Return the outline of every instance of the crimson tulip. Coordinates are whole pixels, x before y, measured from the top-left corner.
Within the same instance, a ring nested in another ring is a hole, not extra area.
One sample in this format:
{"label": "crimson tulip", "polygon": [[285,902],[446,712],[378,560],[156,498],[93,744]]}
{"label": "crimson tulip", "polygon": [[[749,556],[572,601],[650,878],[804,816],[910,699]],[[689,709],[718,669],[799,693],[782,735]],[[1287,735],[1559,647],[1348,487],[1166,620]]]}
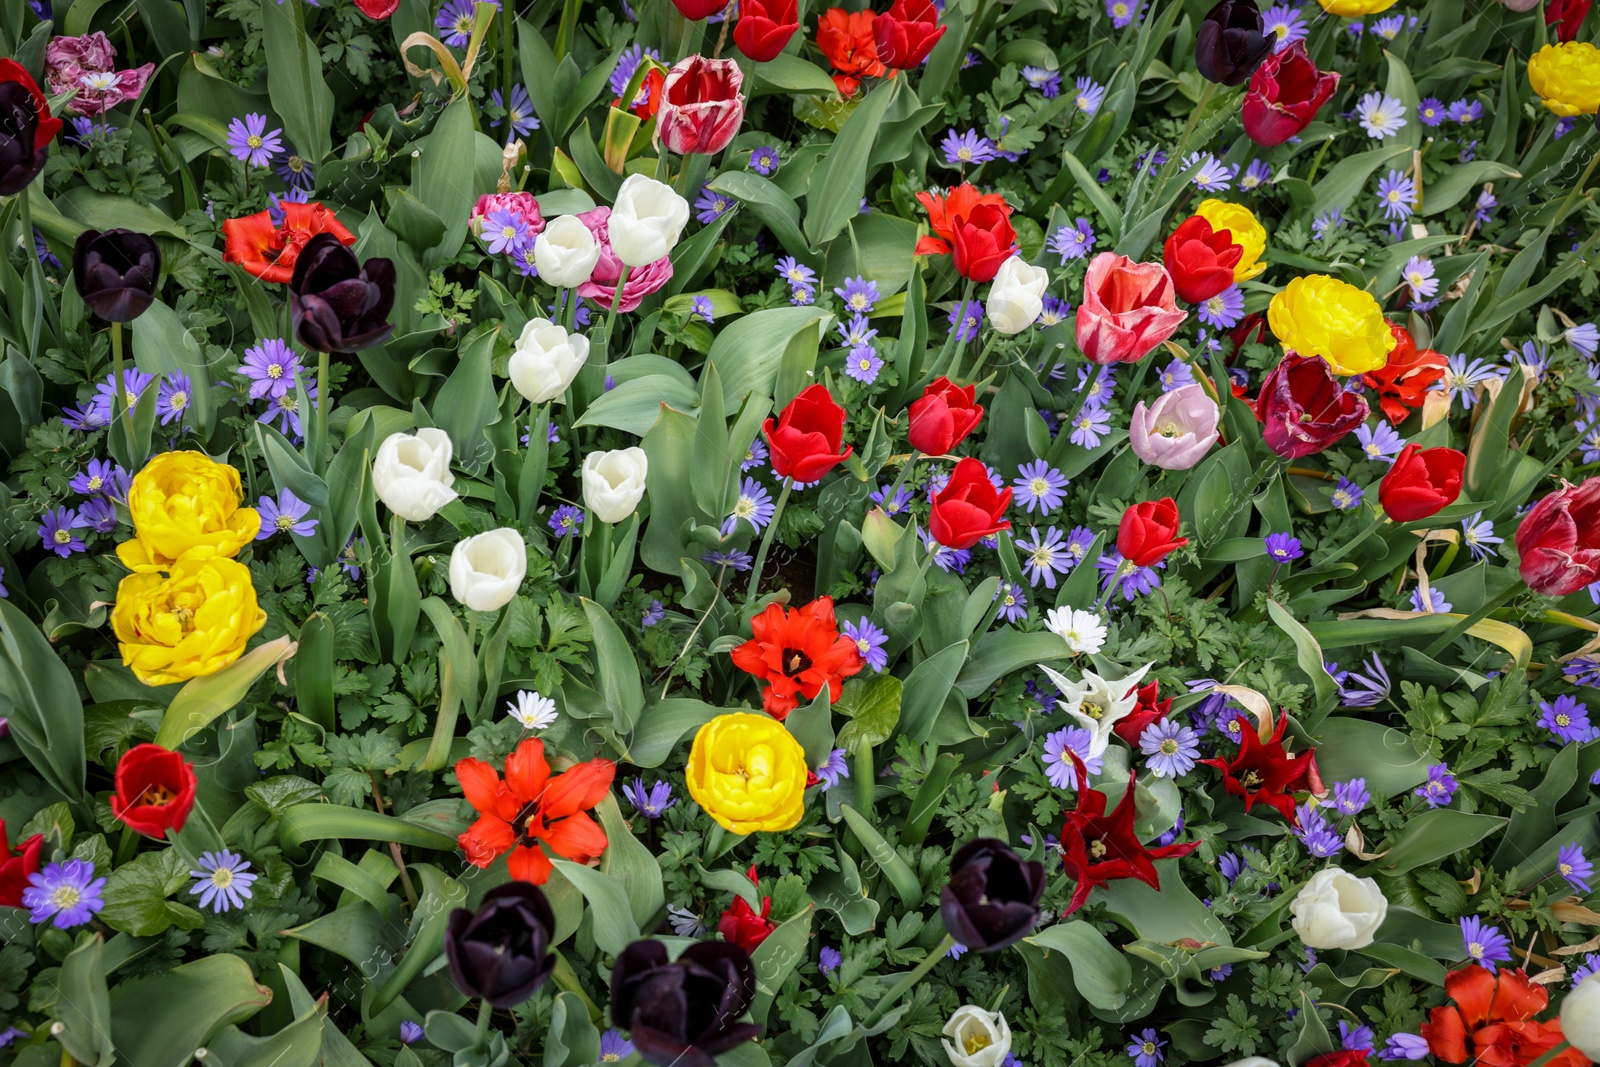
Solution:
{"label": "crimson tulip", "polygon": [[1180,525],[1180,518],[1175,501],[1169,496],[1160,500],[1134,504],[1125,511],[1120,523],[1117,538],[1118,553],[1137,567],[1151,567],[1172,552],[1188,543],[1188,539],[1177,536]]}
{"label": "crimson tulip", "polygon": [[740,52],[755,62],[770,62],[782,52],[798,29],[797,0],[742,0],[738,20],[733,32],[733,38]]}
{"label": "crimson tulip", "polygon": [[119,762],[114,775],[115,790],[111,798],[112,815],[135,831],[150,837],[160,838],[170,829],[181,830],[194,807],[196,791],[196,778],[192,764],[176,752],[152,743],[143,743],[130,748]]}
{"label": "crimson tulip", "polygon": [[399,6],[401,0],[355,0],[356,7],[370,19],[381,21],[387,19],[395,13]]}
{"label": "crimson tulip", "polygon": [[1520,574],[1529,587],[1541,594],[1559,596],[1571,594],[1600,579],[1600,478],[1591,478],[1576,486],[1567,484],[1543,498],[1523,518],[1515,534]]}
{"label": "crimson tulip", "polygon": [[[736,945],[748,952],[752,952],[776,929],[777,924],[771,921],[771,896],[763,897],[761,901],[761,909],[758,913],[742,895],[736,895],[729,909],[724,912],[718,923],[718,931],[726,942]],[[753,883],[760,889],[756,869],[753,865],[747,873]]]}
{"label": "crimson tulip", "polygon": [[925,387],[924,394],[909,407],[909,436],[912,447],[922,453],[933,456],[946,455],[965,439],[982,419],[984,408],[975,403],[975,385],[959,387],[943,376]]}
{"label": "crimson tulip", "polygon": [[985,466],[978,458],[966,457],[957,464],[946,486],[934,495],[929,521],[929,531],[938,544],[955,549],[966,549],[985,537],[1011,528],[1010,522],[1002,518],[1014,494],[1010,487],[998,490],[990,480]]}
{"label": "crimson tulip", "polygon": [[1406,444],[1380,483],[1379,500],[1389,517],[1402,523],[1428,518],[1455,501],[1460,493],[1466,457],[1461,451],[1445,447],[1422,449],[1415,444]]}
{"label": "crimson tulip", "polygon": [[1234,284],[1234,269],[1243,255],[1243,247],[1233,241],[1229,230],[1215,231],[1208,220],[1197,214],[1185,220],[1165,241],[1163,260],[1178,296],[1188,303],[1199,304],[1225,291]]}
{"label": "crimson tulip", "polygon": [[1546,25],[1556,27],[1557,38],[1562,42],[1570,42],[1577,39],[1582,22],[1588,14],[1593,0],[1547,0],[1545,8]]}
{"label": "crimson tulip", "polygon": [[1092,363],[1103,364],[1137,362],[1172,335],[1188,315],[1177,308],[1172,278],[1164,266],[1154,263],[1136,263],[1122,255],[1105,251],[1091,261],[1084,281],[1084,299],[1076,314],[1076,340],[1081,351]]}
{"label": "crimson tulip", "polygon": [[1316,770],[1314,752],[1310,749],[1291,757],[1281,742],[1289,719],[1286,715],[1279,715],[1273,735],[1266,741],[1262,740],[1254,723],[1242,714],[1235,719],[1240,735],[1240,747],[1231,759],[1215,758],[1198,761],[1221,771],[1226,792],[1242,799],[1247,813],[1258,803],[1274,809],[1293,825],[1298,825],[1293,793],[1312,790]]}
{"label": "crimson tulip", "polygon": [[0,820],[0,906],[21,907],[23,890],[27,888],[29,876],[38,872],[41,868],[40,857],[44,843],[43,835],[37,833],[20,842],[14,852],[8,842],[4,820]]}
{"label": "crimson tulip", "polygon": [[1287,355],[1265,378],[1256,401],[1256,417],[1262,422],[1265,442],[1274,453],[1286,459],[1294,459],[1320,452],[1334,444],[1366,421],[1370,410],[1366,400],[1356,391],[1345,389],[1321,358],[1292,355]]}
{"label": "crimson tulip", "polygon": [[671,68],[663,84],[655,134],[656,143],[678,154],[714,154],[723,150],[738,132],[744,118],[745,102],[740,92],[743,75],[735,60],[709,59],[696,55],[682,60]]}
{"label": "crimson tulip", "polygon": [[873,20],[873,31],[878,59],[890,69],[910,70],[921,66],[948,28],[939,22],[939,12],[930,0],[895,0],[890,9]]}
{"label": "crimson tulip", "polygon": [[816,482],[853,453],[853,447],[841,444],[846,413],[823,384],[814,384],[804,390],[781,411],[776,421],[768,417],[762,430],[768,442],[773,469],[779,476],[807,484]]}
{"label": "crimson tulip", "polygon": [[[1064,915],[1083,907],[1093,889],[1121,879],[1135,878],[1159,892],[1159,874],[1154,865],[1155,860],[1186,856],[1198,848],[1201,842],[1175,843],[1149,850],[1140,840],[1135,827],[1136,775],[1130,775],[1125,792],[1109,816],[1106,812],[1110,797],[1093,787],[1080,789],[1076,808],[1067,812],[1059,838],[1064,870],[1077,882]],[[1068,747],[1077,782],[1088,783],[1088,773],[1080,757]]]}
{"label": "crimson tulip", "polygon": [[1310,124],[1318,111],[1336,92],[1340,77],[1337,73],[1319,71],[1309,57],[1303,42],[1297,40],[1284,49],[1269,56],[1254,72],[1242,104],[1241,118],[1246,134],[1260,147],[1274,147],[1303,132]]}
{"label": "crimson tulip", "polygon": [[673,4],[683,17],[691,21],[701,21],[719,13],[726,8],[729,0],[672,0]]}
{"label": "crimson tulip", "polygon": [[0,58],[0,196],[20,193],[41,172],[47,157],[49,144],[62,129],[62,120],[51,115],[49,104],[31,75],[16,60]]}
{"label": "crimson tulip", "polygon": [[1170,711],[1173,700],[1170,696],[1162,700],[1159,696],[1159,681],[1152,681],[1136,690],[1137,702],[1133,711],[1116,723],[1113,728],[1114,732],[1131,746],[1137,747],[1144,730],[1149,726],[1164,719]]}
{"label": "crimson tulip", "polygon": [[988,282],[993,280],[1002,263],[1014,254],[1016,247],[1016,233],[1009,220],[1010,209],[979,202],[967,215],[954,218],[952,246],[954,265],[958,273],[971,281]]}

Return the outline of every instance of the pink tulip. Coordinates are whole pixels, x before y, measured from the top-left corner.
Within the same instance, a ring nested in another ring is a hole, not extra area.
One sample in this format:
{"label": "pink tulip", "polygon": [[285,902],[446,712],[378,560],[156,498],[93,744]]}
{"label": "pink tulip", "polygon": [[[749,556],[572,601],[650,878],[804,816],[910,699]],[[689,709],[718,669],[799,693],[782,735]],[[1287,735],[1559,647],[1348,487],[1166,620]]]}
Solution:
{"label": "pink tulip", "polygon": [[745,102],[740,93],[743,75],[736,61],[709,59],[693,54],[671,68],[663,85],[661,106],[657,116],[656,143],[677,154],[711,154],[722,151],[737,134],[744,118]]}
{"label": "pink tulip", "polygon": [[1149,407],[1141,400],[1132,413],[1129,431],[1132,450],[1143,461],[1165,470],[1187,470],[1196,465],[1217,441],[1220,410],[1200,384],[1192,383],[1163,394]]}
{"label": "pink tulip", "polygon": [[139,97],[154,70],[154,63],[118,72],[113,70],[117,52],[105,34],[99,31],[81,37],[63,36],[52,39],[46,48],[46,85],[52,96],[76,89],[78,93],[67,106],[68,110],[83,115],[95,115]]}
{"label": "pink tulip", "polygon": [[[622,274],[623,264],[612,248],[609,238],[610,207],[600,206],[575,216],[595,237],[600,247],[599,257],[589,279],[575,289],[579,295],[589,299],[602,309],[609,311],[615,298],[617,283]],[[657,260],[629,271],[618,309],[623,312],[631,312],[637,309],[644,297],[661,289],[674,275],[670,256],[664,256]]]}
{"label": "pink tulip", "polygon": [[1135,263],[1124,256],[1108,252],[1097,255],[1087,271],[1083,303],[1077,311],[1076,330],[1078,347],[1088,359],[1098,364],[1137,362],[1172,335],[1188,315],[1176,307],[1173,281],[1164,266],[1154,263]]}

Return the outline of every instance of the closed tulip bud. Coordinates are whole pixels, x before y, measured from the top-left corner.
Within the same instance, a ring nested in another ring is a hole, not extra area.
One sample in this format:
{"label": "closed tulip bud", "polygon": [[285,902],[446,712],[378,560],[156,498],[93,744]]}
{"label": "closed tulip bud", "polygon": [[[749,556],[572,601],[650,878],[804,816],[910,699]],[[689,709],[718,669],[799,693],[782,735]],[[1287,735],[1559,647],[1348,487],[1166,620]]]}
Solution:
{"label": "closed tulip bud", "polygon": [[1018,334],[1033,325],[1043,311],[1042,297],[1048,285],[1049,275],[1047,270],[1027,264],[1020,256],[1013,256],[1002,263],[994,277],[993,282],[986,304],[987,317],[991,327],[1001,334],[1008,336]]}
{"label": "closed tulip bud", "polygon": [[1199,383],[1192,383],[1163,394],[1148,406],[1141,399],[1132,413],[1129,430],[1130,447],[1142,461],[1165,470],[1187,470],[1196,465],[1217,441],[1221,410]]}
{"label": "closed tulip bud", "polygon": [[645,492],[649,461],[643,448],[636,447],[588,454],[582,464],[582,480],[585,505],[597,520],[612,523],[621,522],[633,514]]}
{"label": "closed tulip bud", "polygon": [[86,306],[103,320],[128,323],[139,317],[153,302],[161,265],[159,248],[151,236],[124,229],[102,231],[86,230],[77,237],[73,253],[73,268],[76,287]]}
{"label": "closed tulip bud", "polygon": [[1241,85],[1270,53],[1275,39],[1265,35],[1262,16],[1254,0],[1220,0],[1203,19],[1196,33],[1195,56],[1197,68],[1202,76],[1212,82],[1229,86]]}
{"label": "closed tulip bud", "polygon": [[573,215],[564,215],[552,219],[535,239],[534,260],[540,278],[557,287],[574,288],[590,280],[600,256],[600,246],[593,233],[580,219]]}
{"label": "closed tulip bud", "polygon": [[1181,520],[1175,501],[1170,497],[1159,500],[1136,503],[1128,508],[1121,519],[1116,542],[1119,553],[1128,561],[1137,567],[1149,567],[1188,543],[1188,539],[1177,536]]}
{"label": "closed tulip bud", "polygon": [[1182,222],[1165,242],[1163,258],[1178,297],[1192,304],[1199,304],[1222,293],[1235,283],[1235,269],[1243,255],[1243,247],[1234,241],[1230,230],[1215,230],[1210,221],[1196,214]]}
{"label": "closed tulip bud", "polygon": [[927,455],[946,455],[969,435],[982,419],[984,408],[975,403],[976,385],[958,386],[942,376],[926,387],[922,396],[911,404],[908,415],[910,443],[914,449]]}
{"label": "closed tulip bud", "polygon": [[629,1031],[629,1038],[642,1059],[662,1067],[715,1067],[717,1056],[759,1036],[761,1029],[755,1024],[737,1021],[750,1007],[756,995],[756,975],[748,953],[739,946],[723,942],[696,942],[669,963],[667,947],[657,940],[634,941],[619,954],[612,972],[610,1010],[613,1024]]}
{"label": "closed tulip bud", "polygon": [[982,952],[994,951],[1016,943],[1031,930],[1040,917],[1039,904],[1046,882],[1043,864],[1037,861],[1025,861],[1003,841],[981,837],[965,845],[952,857],[950,881],[940,892],[941,912],[948,932],[971,950]]}
{"label": "closed tulip bud", "polygon": [[499,528],[457,542],[452,553],[449,570],[451,594],[460,604],[476,611],[494,611],[508,603],[516,593],[526,575],[526,545],[519,533],[512,528]]}
{"label": "closed tulip bud", "polygon": [[547,403],[561,396],[571,384],[589,356],[591,343],[581,334],[567,332],[563,327],[543,318],[529,320],[522,330],[509,361],[508,374],[517,392],[533,404]]}
{"label": "closed tulip bud", "polygon": [[645,266],[669,254],[676,245],[689,218],[689,203],[669,186],[639,174],[632,174],[622,183],[608,221],[610,246],[622,263],[631,268]]}
{"label": "closed tulip bud", "polygon": [[1081,352],[1093,363],[1137,362],[1174,333],[1188,315],[1176,307],[1174,284],[1167,270],[1158,263],[1135,263],[1123,255],[1108,252],[1097,255],[1090,264],[1084,282],[1084,299],[1076,314],[1076,339]]}
{"label": "closed tulip bud", "polygon": [[488,890],[476,912],[461,908],[451,912],[445,934],[445,950],[453,983],[466,997],[487,999],[494,1007],[507,1008],[523,1003],[553,973],[557,960],[551,949],[556,920],[543,891],[528,882],[513,881]]}
{"label": "closed tulip bud", "polygon": [[359,264],[353,252],[333,233],[321,233],[311,238],[299,253],[288,287],[294,333],[306,347],[322,352],[356,352],[383,343],[395,329],[388,319],[395,300],[396,273],[393,263],[387,258],[373,258]]}
{"label": "closed tulip bud", "polygon": [[1314,875],[1300,890],[1289,906],[1293,929],[1307,947],[1315,949],[1359,949],[1371,945],[1387,914],[1388,901],[1377,884],[1372,878],[1359,878],[1339,868],[1326,868]]}
{"label": "closed tulip bud", "polygon": [[1600,478],[1592,478],[1576,486],[1565,484],[1539,501],[1522,520],[1515,534],[1521,576],[1531,589],[1544,595],[1561,596],[1571,594],[1600,579]]}
{"label": "closed tulip bud", "polygon": [[953,1067],[999,1067],[1007,1059],[1012,1041],[1011,1031],[1003,1013],[989,1011],[974,1005],[966,1005],[959,1008],[952,1014],[941,1032],[945,1036],[941,1043]]}
{"label": "closed tulip bud", "polygon": [[1416,521],[1430,517],[1455,501],[1460,493],[1466,457],[1461,451],[1445,447],[1422,449],[1415,444],[1407,444],[1401,451],[1380,483],[1379,499],[1387,515],[1398,522]]}
{"label": "closed tulip bud", "polygon": [[740,52],[755,62],[768,62],[780,55],[798,29],[797,0],[742,0],[733,37]]}
{"label": "closed tulip bud", "polygon": [[399,433],[391,435],[380,446],[374,460],[372,476],[375,494],[391,511],[410,522],[425,522],[459,495],[453,488],[454,477],[450,469],[453,450],[448,433],[436,428],[421,428],[414,435]]}
{"label": "closed tulip bud", "polygon": [[1016,233],[1009,219],[1010,207],[980,202],[966,214],[953,219],[952,249],[954,267],[963,277],[976,282],[988,282],[994,279],[1003,263],[1013,258],[1016,248]]}
{"label": "closed tulip bud", "polygon": [[[734,60],[709,60],[694,54],[671,67],[664,82],[655,135],[656,144],[678,154],[713,154],[721,151],[733,140],[743,121],[746,105],[740,91],[744,75]],[[614,246],[616,221],[613,216],[612,225]]]}
{"label": "closed tulip bud", "polygon": [[1566,994],[1559,1013],[1562,1034],[1572,1046],[1591,1060],[1600,1060],[1600,974],[1591,973]]}

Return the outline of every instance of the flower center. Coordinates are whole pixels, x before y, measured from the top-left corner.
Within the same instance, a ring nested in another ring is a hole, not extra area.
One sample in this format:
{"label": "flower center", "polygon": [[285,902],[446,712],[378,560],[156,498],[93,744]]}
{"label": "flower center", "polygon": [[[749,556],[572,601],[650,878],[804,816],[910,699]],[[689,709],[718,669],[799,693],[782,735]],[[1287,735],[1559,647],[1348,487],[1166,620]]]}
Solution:
{"label": "flower center", "polygon": [[282,378],[284,370],[281,364],[274,363],[269,365],[266,371],[267,377],[274,379]]}
{"label": "flower center", "polygon": [[249,135],[246,142],[249,147],[253,149],[259,149],[263,147],[263,139],[260,135]]}
{"label": "flower center", "polygon": [[1086,700],[1081,704],[1081,709],[1085,714],[1097,721],[1103,717],[1105,709],[1097,703]]}
{"label": "flower center", "polygon": [[1262,780],[1259,774],[1253,770],[1249,770],[1240,779],[1240,784],[1247,788],[1258,788],[1261,784]]}
{"label": "flower center", "polygon": [[61,528],[56,530],[53,536],[56,543],[66,545],[72,540],[72,535],[69,529],[65,528]]}
{"label": "flower center", "polygon": [[62,912],[76,907],[81,901],[81,892],[78,887],[70,885],[60,885],[51,892],[51,902]]}
{"label": "flower center", "polygon": [[210,879],[213,885],[218,888],[225,889],[233,884],[235,875],[232,869],[225,867],[219,867],[212,872]]}
{"label": "flower center", "polygon": [[176,794],[164,785],[155,784],[146,787],[138,803],[147,806],[161,806],[169,803],[176,799]]}
{"label": "flower center", "polygon": [[177,391],[172,394],[169,402],[172,409],[182,409],[186,407],[188,398],[186,393],[181,391]]}
{"label": "flower center", "polygon": [[279,531],[285,531],[290,530],[293,526],[295,521],[293,517],[285,514],[280,513],[276,520],[276,526]]}
{"label": "flower center", "polygon": [[784,649],[782,656],[783,672],[793,678],[812,668],[812,660],[804,651],[793,649]]}
{"label": "flower center", "polygon": [[1097,860],[1102,859],[1108,854],[1109,850],[1102,840],[1097,838],[1091,840],[1088,844],[1087,852],[1090,857]]}
{"label": "flower center", "polygon": [[1164,754],[1169,756],[1176,755],[1179,750],[1179,745],[1175,739],[1168,738],[1163,740],[1160,744],[1160,751]]}

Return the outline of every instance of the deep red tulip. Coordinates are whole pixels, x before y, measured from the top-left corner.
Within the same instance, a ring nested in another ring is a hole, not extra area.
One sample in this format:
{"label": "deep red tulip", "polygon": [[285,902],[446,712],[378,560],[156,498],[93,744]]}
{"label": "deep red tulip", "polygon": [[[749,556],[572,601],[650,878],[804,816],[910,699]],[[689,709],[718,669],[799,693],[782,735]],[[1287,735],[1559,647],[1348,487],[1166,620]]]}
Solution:
{"label": "deep red tulip", "polygon": [[147,836],[161,838],[169,829],[182,830],[195,804],[196,780],[193,765],[176,752],[155,744],[145,743],[130,748],[119,761],[114,777],[115,791],[111,799],[112,815],[132,829]]}
{"label": "deep red tulip", "polygon": [[[1130,775],[1127,787],[1115,809],[1106,815],[1109,796],[1092,788],[1080,788],[1076,809],[1067,812],[1059,838],[1064,870],[1077,883],[1065,913],[1069,914],[1083,906],[1093,889],[1124,878],[1134,878],[1159,891],[1159,875],[1154,865],[1155,860],[1189,855],[1201,842],[1177,843],[1150,849],[1141,842],[1135,828],[1136,775]],[[1088,773],[1080,757],[1068,747],[1078,783],[1088,783]]]}
{"label": "deep red tulip", "polygon": [[982,419],[984,408],[975,403],[975,385],[958,387],[942,376],[926,387],[922,396],[911,404],[909,411],[909,436],[912,447],[918,451],[931,456],[946,455],[965,439]]}
{"label": "deep red tulip", "polygon": [[1137,689],[1137,703],[1133,711],[1116,723],[1113,728],[1114,732],[1131,746],[1137,747],[1144,730],[1149,726],[1164,719],[1170,711],[1173,700],[1170,696],[1162,700],[1159,696],[1159,682],[1152,681]]}
{"label": "deep red tulip", "polygon": [[1199,304],[1225,291],[1234,284],[1234,269],[1244,254],[1242,246],[1234,242],[1230,230],[1214,231],[1209,220],[1195,214],[1181,223],[1165,243],[1163,260],[1178,296],[1188,303]]}
{"label": "deep red tulip", "polygon": [[1138,567],[1151,567],[1173,551],[1186,545],[1189,539],[1177,536],[1180,525],[1180,518],[1175,500],[1168,498],[1134,504],[1125,511],[1120,523],[1117,538],[1117,549],[1124,558]]}
{"label": "deep red tulip", "polygon": [[684,18],[694,21],[700,21],[717,14],[725,9],[730,0],[672,0],[674,5]]}
{"label": "deep red tulip", "polygon": [[1016,246],[1016,234],[1009,220],[1010,209],[987,203],[978,203],[965,215],[954,219],[952,244],[955,269],[964,277],[975,282],[991,282],[1003,262],[1014,254]]}
{"label": "deep red tulip", "polygon": [[780,476],[804,483],[816,482],[852,454],[853,447],[841,444],[846,411],[834,401],[826,386],[815,384],[806,388],[785,407],[776,420],[767,418],[762,431],[768,442],[773,470]]}
{"label": "deep red tulip", "polygon": [[1380,483],[1379,499],[1387,515],[1400,523],[1428,518],[1455,501],[1460,493],[1466,456],[1461,451],[1445,447],[1422,449],[1415,444],[1406,444]]}
{"label": "deep red tulip", "polygon": [[386,20],[399,8],[400,0],[355,0],[355,4],[360,11],[369,18],[376,20]]}
{"label": "deep red tulip", "polygon": [[1255,722],[1241,713],[1235,720],[1240,733],[1240,747],[1232,759],[1214,758],[1199,761],[1221,771],[1226,792],[1242,799],[1247,813],[1257,804],[1264,804],[1276,810],[1292,824],[1298,826],[1293,793],[1310,790],[1315,768],[1314,751],[1309,749],[1291,757],[1282,743],[1289,716],[1279,715],[1273,737],[1262,742]]}
{"label": "deep red tulip", "polygon": [[1010,528],[1010,522],[1002,518],[1012,499],[1012,488],[997,490],[989,478],[985,465],[978,458],[966,457],[957,464],[946,486],[934,496],[929,522],[929,532],[938,544],[955,549],[967,549],[984,537]]}
{"label": "deep red tulip", "polygon": [[742,54],[757,62],[770,62],[782,52],[798,29],[797,0],[742,0],[738,20],[733,33],[735,43]]}
{"label": "deep red tulip", "polygon": [[[721,916],[717,928],[725,941],[752,952],[776,929],[777,924],[771,921],[771,896],[762,897],[760,912],[756,912],[742,895],[736,895],[730,907]],[[759,882],[756,869],[753,865],[747,874],[759,890]]]}
{"label": "deep red tulip", "polygon": [[4,821],[0,819],[0,906],[21,907],[23,890],[28,887],[28,877],[41,869],[40,857],[44,842],[44,836],[37,833],[19,843],[14,853],[9,845]]}
{"label": "deep red tulip", "polygon": [[1263,434],[1269,448],[1282,458],[1293,459],[1323,451],[1364,423],[1370,410],[1366,401],[1358,392],[1345,389],[1321,358],[1290,355],[1286,356],[1265,378],[1256,402],[1256,416],[1263,424]]}
{"label": "deep red tulip", "polygon": [[1346,1049],[1317,1055],[1305,1061],[1304,1067],[1367,1067],[1369,1054],[1367,1049],[1357,1049],[1350,1050]]}
{"label": "deep red tulip", "polygon": [[887,12],[877,15],[872,24],[878,59],[889,68],[903,70],[915,69],[924,62],[948,27],[939,23],[939,13],[930,0],[896,0]]}
{"label": "deep red tulip", "polygon": [[1575,486],[1567,485],[1541,499],[1522,520],[1515,534],[1521,576],[1531,589],[1541,594],[1559,596],[1573,593],[1600,579],[1600,476]]}
{"label": "deep red tulip", "polygon": [[1309,126],[1319,109],[1332,97],[1339,83],[1340,74],[1319,71],[1309,57],[1302,41],[1296,41],[1281,51],[1271,55],[1255,70],[1243,101],[1241,117],[1244,128],[1251,140],[1261,147],[1274,147],[1301,133]]}
{"label": "deep red tulip", "polygon": [[1546,25],[1556,27],[1556,35],[1561,42],[1570,42],[1577,39],[1581,25],[1589,12],[1593,0],[1546,0],[1545,13]]}
{"label": "deep red tulip", "polygon": [[744,118],[745,102],[740,92],[743,75],[736,61],[709,59],[696,55],[687,58],[674,65],[666,76],[657,117],[656,142],[677,154],[714,154],[723,150],[738,132]]}

